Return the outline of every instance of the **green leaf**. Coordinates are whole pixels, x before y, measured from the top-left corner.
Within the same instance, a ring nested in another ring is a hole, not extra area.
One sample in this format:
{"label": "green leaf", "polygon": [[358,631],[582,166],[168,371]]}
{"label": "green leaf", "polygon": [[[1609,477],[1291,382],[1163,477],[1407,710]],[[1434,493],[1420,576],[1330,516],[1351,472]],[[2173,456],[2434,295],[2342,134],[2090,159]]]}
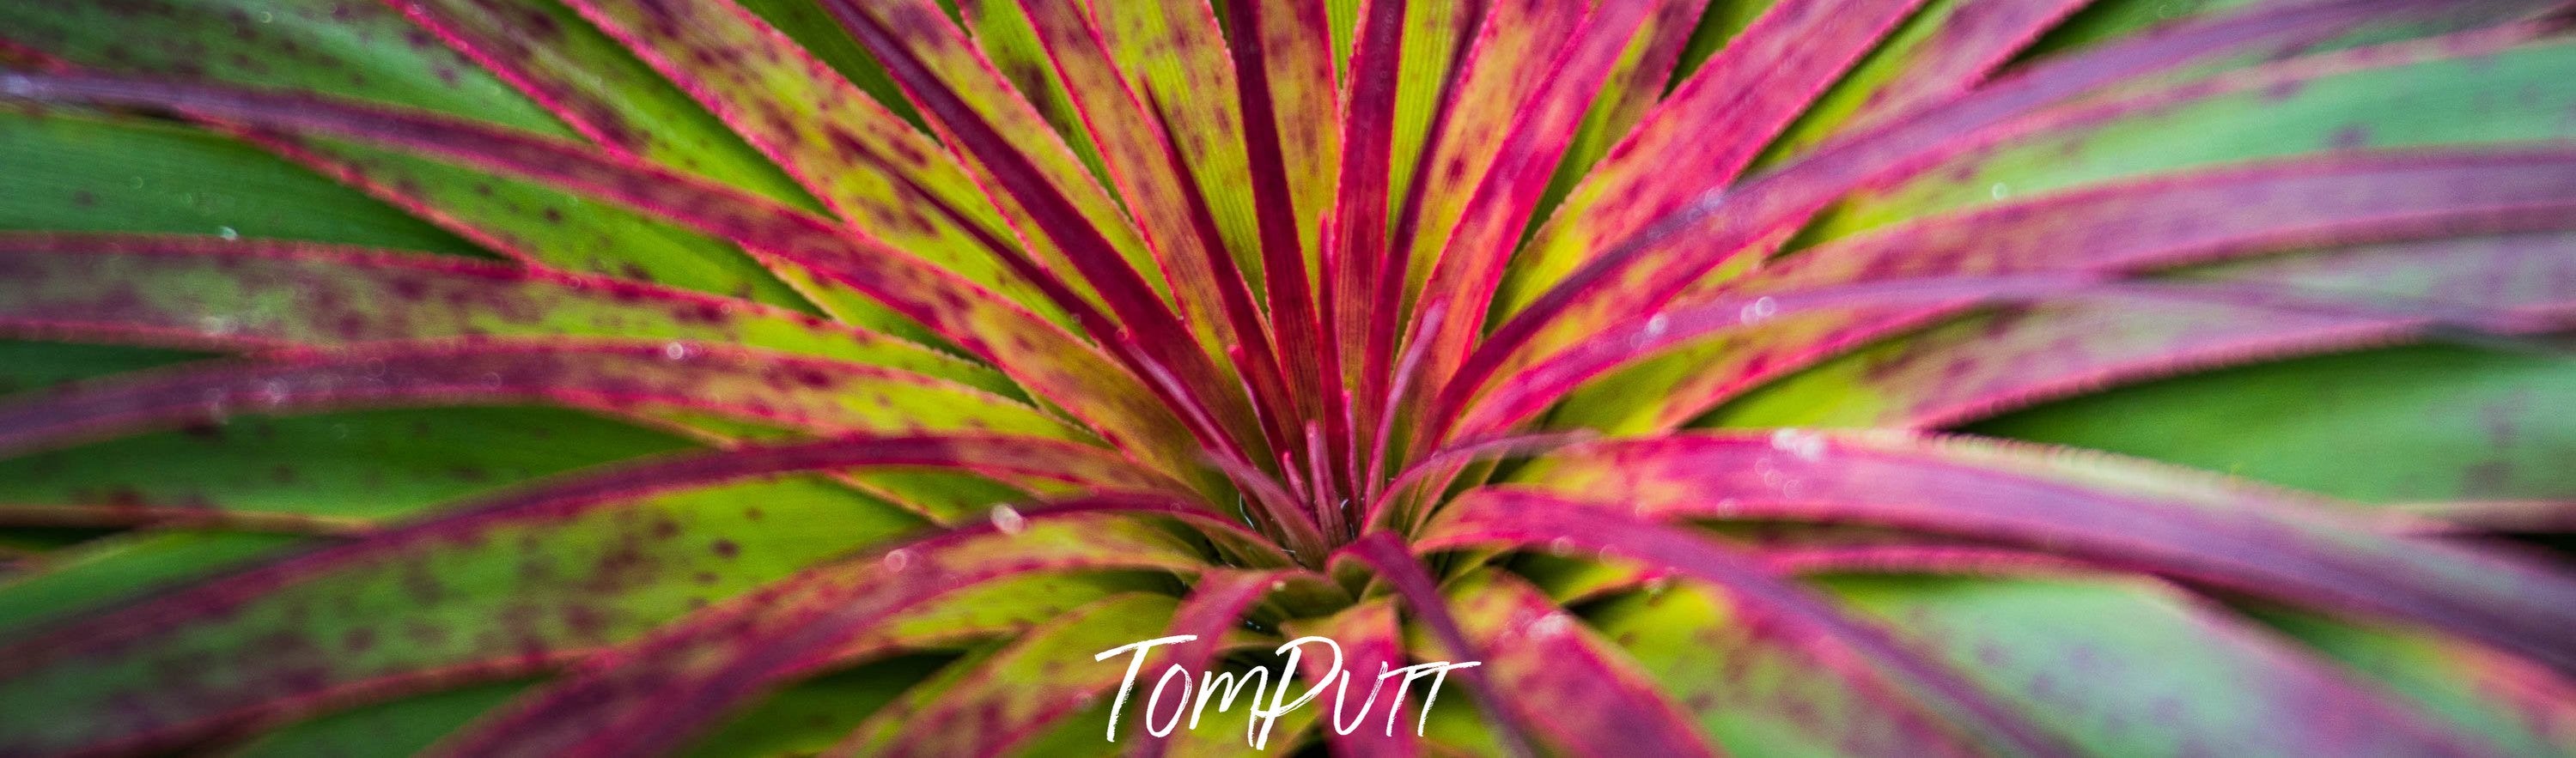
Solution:
{"label": "green leaf", "polygon": [[2450,346],[2420,346],[2319,357],[2232,369],[2070,399],[1979,423],[1970,429],[1982,433],[2119,452],[2233,474],[2372,503],[2460,500],[2563,500],[2576,496],[2576,471],[2561,463],[2576,453],[2576,424],[2538,409],[2576,401],[2576,363],[2563,357]]}
{"label": "green leaf", "polygon": [[305,163],[426,217],[447,220],[448,227],[526,263],[577,272],[612,275],[803,310],[813,308],[794,288],[731,244],[657,216],[594,201],[578,193],[532,181],[498,176],[398,151],[323,140],[310,153],[297,153]]}
{"label": "green leaf", "polygon": [[507,78],[565,123],[606,148],[631,151],[660,164],[738,186],[813,211],[814,203],[784,174],[678,88],[558,0],[441,0],[411,3],[401,8],[416,24],[439,33],[447,41]]}
{"label": "green leaf", "polygon": [[264,558],[272,557],[315,544],[314,540],[292,535],[208,532],[145,532],[121,533],[54,550],[35,569],[0,580],[0,629],[17,632],[193,581]]}
{"label": "green leaf", "polygon": [[815,434],[898,433],[925,430],[1014,433],[1085,443],[1089,435],[1028,406],[941,381],[888,369],[681,343],[582,342],[554,340],[486,340],[467,343],[391,343],[263,361],[237,361],[196,371],[151,372],[69,386],[41,397],[0,403],[0,451],[20,454],[145,430],[225,423],[233,412],[293,414],[346,408],[428,406],[472,401],[540,403],[620,414],[675,409],[785,426]]}
{"label": "green leaf", "polygon": [[[1508,707],[1522,710],[1524,720],[1567,750],[1599,750],[1604,755],[1713,755],[1718,753],[1685,718],[1677,691],[1654,682],[1646,669],[1581,620],[1556,605],[1527,583],[1496,572],[1479,572],[1452,582],[1444,591],[1467,636],[1479,646],[1480,671],[1499,692],[1510,693]],[[1439,649],[1424,637],[1410,644],[1415,651]]]}
{"label": "green leaf", "polygon": [[926,132],[926,124],[881,65],[872,58],[846,33],[817,0],[737,0],[737,4],[757,15],[769,25],[790,38],[807,53],[823,61],[852,84],[903,119]]}
{"label": "green leaf", "polygon": [[[327,0],[149,0],[133,4],[19,5],[0,13],[5,38],[80,65],[115,71],[195,76],[232,84],[308,90],[398,103],[550,136],[571,136],[574,132],[388,6]],[[732,246],[647,216],[613,208],[584,207],[582,199],[565,191],[362,146],[280,142],[260,138],[264,146],[431,219],[485,248],[571,270],[645,276],[678,286],[799,307],[803,299]],[[188,190],[226,186],[226,180],[210,177]]]}
{"label": "green leaf", "polygon": [[216,508],[382,519],[414,514],[429,506],[505,485],[587,466],[690,447],[680,438],[570,411],[550,409],[454,406],[431,409],[390,409],[289,417],[245,416],[219,427],[141,435],[0,461],[0,503],[98,503]]}
{"label": "green leaf", "polygon": [[246,240],[164,237],[0,234],[0,267],[25,287],[0,292],[0,331],[69,332],[88,338],[136,343],[271,349],[281,342],[309,347],[399,340],[590,335],[640,340],[662,339],[766,348],[909,371],[999,393],[1016,394],[1016,385],[989,370],[899,339],[819,320],[805,314],[649,284],[377,251]]}
{"label": "green leaf", "polygon": [[139,232],[289,239],[358,244],[462,255],[487,255],[473,244],[303,168],[225,137],[159,123],[71,114],[0,111],[0,163],[12,167],[0,173],[0,229]]}
{"label": "green leaf", "polygon": [[1516,313],[1577,269],[1679,210],[1702,193],[1732,183],[1762,148],[1915,8],[1913,0],[1875,0],[1839,3],[1822,0],[1785,0],[1774,5],[1704,67],[1678,84],[1664,103],[1621,142],[1621,148],[1572,189],[1552,219],[1536,231],[1493,299],[1502,314]]}
{"label": "green leaf", "polygon": [[850,669],[824,674],[786,688],[717,729],[686,754],[690,758],[771,758],[775,756],[816,754],[829,748],[874,715],[951,663],[951,656],[909,656],[861,664]]}
{"label": "green leaf", "polygon": [[1494,522],[1524,532],[1549,518],[1569,518],[1555,508],[1580,503],[1653,518],[1728,517],[1868,524],[1986,539],[2104,564],[2180,577],[2313,607],[2412,620],[2514,651],[2560,671],[2576,668],[2576,656],[2543,632],[2571,607],[2543,597],[2576,594],[2576,580],[2542,560],[2376,531],[2333,504],[2238,482],[2100,457],[2051,456],[2011,446],[1890,433],[1830,435],[1787,428],[1770,435],[1683,435],[1579,449],[1545,459],[1544,489],[1494,488],[1463,499],[1447,518],[1453,522]]}
{"label": "green leaf", "polygon": [[[1098,570],[1192,570],[1203,564],[1171,534],[1126,512],[1133,507],[1106,500],[1100,506],[1070,506],[1051,512],[1031,512],[1007,531],[994,526],[955,530],[810,573],[716,609],[692,624],[671,628],[602,658],[580,676],[554,686],[453,745],[460,751],[507,749],[542,754],[565,748],[598,749],[681,740],[750,696],[811,672],[845,643],[886,622],[886,615],[986,581],[1053,571]],[[639,678],[658,684],[645,688],[625,684]],[[1158,504],[1151,513],[1178,513]]]}
{"label": "green leaf", "polygon": [[[2285,641],[2248,629],[2212,606],[2155,584],[2120,581],[2046,579],[1851,577],[1825,584],[1851,606],[1888,624],[1897,635],[1927,650],[2072,741],[2078,750],[2099,755],[2187,755],[2214,749],[2245,756],[2361,755],[2418,755],[2503,748],[2486,733],[2459,730],[2437,721]],[[2528,739],[2505,733],[2495,738]]]}
{"label": "green leaf", "polygon": [[1087,298],[1096,289],[1104,302],[1116,308],[1121,295],[1090,261],[1134,271],[1155,296],[1170,297],[1162,268],[1121,206],[1033,105],[1026,101],[965,33],[926,0],[831,0],[827,4],[853,36],[883,63],[933,125],[950,142],[957,159],[1026,240],[1029,254]]}
{"label": "green leaf", "polygon": [[2554,755],[2576,750],[2575,692],[2565,680],[2536,671],[2530,664],[2481,647],[2410,628],[2353,621],[2298,610],[2258,605],[2243,610],[2317,653],[2343,665],[2401,697],[2427,715],[2447,720],[2458,733],[2484,736],[2509,755]]}
{"label": "green leaf", "polygon": [[[1982,751],[2042,755],[2061,753],[2060,741],[1951,670],[1896,641],[1888,630],[1856,618],[1808,588],[1791,583],[1741,549],[1717,543],[1681,524],[1659,524],[1647,498],[1594,485],[1589,491],[1610,497],[1593,509],[1512,489],[1475,490],[1452,507],[1415,546],[1425,552],[1470,547],[1529,549],[1542,545],[1595,551],[1722,589],[1751,616],[1814,653],[1826,676],[1901,690],[1975,742]],[[1637,734],[1637,725],[1617,730],[1620,738],[1667,741]],[[1662,489],[1651,477],[1635,481],[1649,489]],[[1829,494],[1819,502],[1848,501]],[[1666,708],[1665,721],[1679,719]],[[1611,739],[1606,734],[1577,741]],[[1493,689],[1478,690],[1490,700]],[[1569,617],[1551,623],[1575,623]]]}
{"label": "green leaf", "polygon": [[[488,525],[472,541],[310,575],[304,581],[219,606],[228,613],[155,627],[111,646],[79,642],[59,655],[28,659],[0,683],[0,718],[17,744],[67,746],[169,739],[209,727],[228,715],[313,701],[330,688],[367,683],[380,697],[453,684],[432,673],[471,669],[504,678],[653,629],[698,607],[783,578],[794,571],[910,529],[916,523],[889,508],[855,500],[844,490],[810,479],[703,489],[575,515]],[[150,715],[150,724],[101,719],[100,703],[130,701]],[[65,641],[59,624],[39,636],[13,635],[13,646]],[[184,591],[177,602],[128,608],[192,611]]]}
{"label": "green leaf", "polygon": [[[1010,301],[1061,322],[1061,313],[1004,262],[1012,230],[953,155],[876,100],[830,70],[814,65],[757,16],[728,4],[578,0],[576,4],[673,81],[680,83],[740,137],[769,157],[854,228],[929,261]],[[873,327],[894,329],[893,316],[865,298],[851,298],[842,284],[826,280],[806,285],[826,295],[828,303]]]}
{"label": "green leaf", "polygon": [[1753,163],[1757,166],[1775,165],[1840,133],[1874,126],[1911,110],[1957,95],[1992,75],[2041,32],[2060,27],[2067,14],[2110,3],[2093,0],[2014,0],[2003,2],[1966,2],[1962,0],[1929,0],[1868,53],[1778,136]]}
{"label": "green leaf", "polygon": [[[244,417],[225,427],[143,435],[0,461],[0,503],[123,503],[344,517],[376,521],[414,515],[466,496],[564,471],[687,447],[682,439],[570,411],[532,408],[451,407],[425,410],[376,410],[294,417]],[[110,603],[314,542],[283,535],[143,532],[118,536],[60,552],[36,571],[0,582],[0,628],[12,629]]]}
{"label": "green leaf", "polygon": [[190,351],[106,345],[0,339],[0,395],[36,390],[66,382],[173,365],[207,357],[203,354]]}
{"label": "green leaf", "polygon": [[2555,85],[2576,62],[2576,42],[2557,40],[2505,47],[2506,38],[2465,46],[2445,40],[2403,43],[2391,50],[2289,61],[2221,77],[2217,86],[2181,84],[2128,96],[2116,118],[2079,120],[1922,173],[1923,178],[1884,190],[1859,192],[1847,206],[1817,222],[1806,234],[1821,240],[1904,219],[2097,182],[2221,163],[2359,148],[2388,149],[2576,138],[2576,125],[2563,118],[2576,96]]}
{"label": "green leaf", "polygon": [[[1091,722],[1073,723],[1070,718],[1094,703],[1114,697],[1125,676],[1125,658],[1091,661],[1092,654],[1161,635],[1177,604],[1168,596],[1141,593],[1113,596],[1069,612],[1031,630],[934,687],[920,688],[896,706],[879,712],[835,748],[841,754],[994,755],[1024,751],[1029,741],[1060,728],[1082,727],[1103,751],[1111,747]],[[1144,718],[1147,691],[1130,693],[1120,719],[1130,722]],[[1139,675],[1138,690],[1154,686],[1146,680],[1160,668]]]}
{"label": "green leaf", "polygon": [[883,626],[845,646],[842,656],[869,657],[886,650],[955,650],[976,647],[994,639],[1016,637],[1089,604],[1120,594],[1168,592],[1175,581],[1168,575],[1150,572],[1099,571],[1093,572],[1039,574],[1003,579],[964,590],[893,617]]}
{"label": "green leaf", "polygon": [[[2027,306],[1958,316],[1966,300],[1926,308],[1795,315],[1779,325],[1680,351],[1595,391],[1586,412],[1636,412],[1649,430],[1670,425],[1716,400],[1734,398],[1703,424],[1947,427],[2056,397],[2189,371],[2367,346],[2431,339],[2544,334],[2562,327],[2557,313],[2576,300],[2562,233],[2481,234],[2556,223],[2549,203],[2569,204],[2576,183],[2554,188],[2518,184],[2513,175],[2550,157],[2505,155],[2472,178],[2445,182],[2441,169],[2381,183],[2353,174],[2298,190],[2299,179],[2209,196],[2177,176],[2149,195],[2115,200],[2117,193],[2064,196],[2066,206],[2123,207],[2089,226],[1947,225],[1938,221],[1865,238],[1771,269],[1790,279],[1847,262],[1842,274],[1902,276],[1908,268],[2130,270],[2196,259],[2225,261],[2175,271],[2171,298],[2134,299],[2072,293]],[[1604,389],[1660,388],[1626,410]],[[2568,172],[2550,166],[2521,176],[2549,183],[2565,181]],[[1703,372],[1675,376],[1687,357],[1710,361]],[[1890,241],[1905,254],[1880,256],[1868,248]],[[2335,246],[2270,256],[2263,252],[2321,244]],[[1757,289],[1775,280],[1768,272],[1744,280]],[[2298,219],[2297,226],[2279,229],[2271,219]],[[2155,230],[2191,229],[2173,238]],[[1985,218],[2018,216],[2009,208]]]}
{"label": "green leaf", "polygon": [[557,136],[573,133],[528,100],[385,5],[315,0],[136,0],[116,3],[14,4],[0,10],[0,38],[74,62],[131,71],[199,77],[237,84],[331,92],[418,107]]}
{"label": "green leaf", "polygon": [[308,758],[319,755],[340,758],[397,758],[416,754],[432,745],[437,739],[530,688],[527,681],[476,684],[345,711],[278,728],[225,753],[236,758]]}
{"label": "green leaf", "polygon": [[1723,594],[1692,584],[1677,585],[1614,596],[1583,613],[1601,637],[1615,641],[1675,702],[1683,704],[1702,732],[1732,754],[1816,758],[1852,755],[1976,755],[1975,745],[1897,689],[1869,679],[1814,675],[1825,664],[1785,629],[1761,619],[1757,609],[1744,608]]}

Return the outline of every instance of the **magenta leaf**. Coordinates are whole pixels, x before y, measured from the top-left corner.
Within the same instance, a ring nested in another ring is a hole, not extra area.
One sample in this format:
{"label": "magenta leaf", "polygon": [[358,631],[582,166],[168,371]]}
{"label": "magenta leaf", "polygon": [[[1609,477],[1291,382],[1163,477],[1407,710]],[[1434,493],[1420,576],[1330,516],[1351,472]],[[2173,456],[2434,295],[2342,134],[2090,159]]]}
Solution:
{"label": "magenta leaf", "polygon": [[721,606],[598,658],[579,675],[548,687],[442,746],[443,755],[626,755],[646,746],[673,744],[711,725],[712,719],[795,677],[813,673],[836,649],[885,622],[890,615],[980,583],[1038,572],[1111,569],[1193,571],[1204,566],[1193,551],[1164,532],[1122,516],[1126,511],[1184,515],[1192,509],[1160,500],[1081,503],[1024,512],[1020,522],[971,526],[875,551],[865,559],[824,567]]}
{"label": "magenta leaf", "polygon": [[1469,524],[1519,513],[1556,514],[1583,502],[1645,519],[1704,517],[1771,518],[1891,526],[2031,546],[2108,565],[2148,571],[2297,603],[2418,621],[2530,657],[2563,671],[2576,667],[2576,649],[2542,630],[2570,623],[2576,580],[2537,563],[2421,539],[2377,533],[2335,516],[2334,506],[2294,495],[2170,474],[2147,483],[2136,466],[2076,465],[2010,447],[1889,434],[1837,434],[1784,430],[1775,434],[1709,434],[1602,445],[1549,458],[1544,489],[1499,488],[1466,497],[1454,520]]}
{"label": "magenta leaf", "polygon": [[1725,588],[1751,610],[1788,629],[1813,650],[1832,650],[1838,659],[1850,661],[1840,675],[1880,677],[1912,693],[1951,722],[1976,733],[1989,749],[2024,755],[2068,755],[2058,739],[1993,700],[1992,696],[1893,639],[1885,629],[1859,621],[1825,600],[1768,572],[1758,563],[1683,529],[1662,525],[1606,510],[1585,512],[1577,508],[1529,507],[1513,498],[1537,496],[1494,491],[1486,497],[1469,496],[1452,507],[1419,544],[1424,549],[1478,546],[1523,547],[1552,546],[1591,550],[1668,568],[1677,574]]}

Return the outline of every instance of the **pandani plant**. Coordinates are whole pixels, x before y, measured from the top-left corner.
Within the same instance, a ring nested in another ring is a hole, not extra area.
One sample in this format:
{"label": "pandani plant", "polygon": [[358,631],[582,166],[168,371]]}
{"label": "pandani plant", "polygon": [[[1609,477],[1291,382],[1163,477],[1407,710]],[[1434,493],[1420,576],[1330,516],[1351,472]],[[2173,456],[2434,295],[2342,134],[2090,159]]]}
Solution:
{"label": "pandani plant", "polygon": [[[0,7],[0,382],[0,738],[0,755],[1084,755],[2569,755],[2576,744],[2576,582],[2562,537],[2576,517],[2576,50],[2559,0],[956,0],[17,0]],[[1264,669],[1265,702],[1207,702]],[[1370,676],[1441,661],[1440,680]]]}

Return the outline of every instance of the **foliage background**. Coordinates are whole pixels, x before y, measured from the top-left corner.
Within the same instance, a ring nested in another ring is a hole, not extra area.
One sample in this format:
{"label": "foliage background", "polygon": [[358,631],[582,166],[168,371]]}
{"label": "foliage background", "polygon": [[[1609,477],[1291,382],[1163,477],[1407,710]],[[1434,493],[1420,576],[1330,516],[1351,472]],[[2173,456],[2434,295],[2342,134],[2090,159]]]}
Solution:
{"label": "foliage background", "polygon": [[[2576,370],[2563,349],[2576,294],[2576,57],[2559,3],[2047,0],[1512,3],[1301,0],[1159,3],[517,0],[80,0],[0,4],[0,378],[0,754],[200,752],[258,755],[682,751],[727,755],[1098,751],[1115,670],[1091,652],[1189,627],[1227,638],[1180,653],[1242,669],[1288,632],[1328,631],[1369,656],[1487,660],[1476,680],[1447,690],[1424,741],[1330,739],[1301,712],[1272,751],[1495,753],[1519,738],[1564,753],[2568,754],[2576,751],[2576,589],[2563,560],[2576,474]],[[1652,248],[1460,390],[1476,344],[1638,238]],[[1241,726],[1209,725],[1153,749],[1235,754]],[[1252,515],[1283,489],[1322,542]],[[1247,61],[1267,71],[1273,123],[1246,117]],[[1459,432],[1369,460],[1364,442],[1432,429]],[[1243,58],[1247,11],[1263,13],[1266,58]],[[1247,319],[1218,305],[1227,280],[1257,301]],[[1371,53],[1367,17],[1404,31]],[[1439,457],[1513,431],[1498,451]],[[1388,486],[1418,463],[1431,486]]]}

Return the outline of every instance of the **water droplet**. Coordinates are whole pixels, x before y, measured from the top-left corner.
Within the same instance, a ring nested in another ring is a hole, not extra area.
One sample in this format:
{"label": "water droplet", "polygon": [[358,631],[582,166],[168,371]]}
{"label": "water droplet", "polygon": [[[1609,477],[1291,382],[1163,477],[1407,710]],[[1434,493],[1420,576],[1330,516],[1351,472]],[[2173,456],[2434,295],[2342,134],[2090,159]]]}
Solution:
{"label": "water droplet", "polygon": [[209,388],[202,395],[206,414],[210,422],[219,425],[228,423],[227,393],[223,389]]}
{"label": "water droplet", "polygon": [[665,343],[663,350],[663,354],[666,359],[676,361],[687,359],[691,353],[691,348],[687,344],[676,341]]}
{"label": "water droplet", "polygon": [[1644,335],[1649,338],[1660,337],[1669,329],[1669,316],[1663,313],[1656,313],[1648,319],[1644,327]]}
{"label": "water droplet", "polygon": [[906,549],[897,549],[887,553],[880,559],[882,567],[889,572],[902,572],[908,569],[912,563],[912,554]]}
{"label": "water droplet", "polygon": [[145,185],[145,178],[141,176],[135,176],[129,180],[129,186],[134,189],[142,189]]}
{"label": "water droplet", "polygon": [[344,440],[350,438],[351,434],[351,428],[346,424],[335,424],[333,427],[333,434],[335,438]]}
{"label": "water droplet", "polygon": [[1641,587],[1649,597],[1661,596],[1672,587],[1672,579],[1667,576],[1657,576],[1647,580]]}
{"label": "water droplet", "polygon": [[218,226],[217,236],[222,239],[228,241],[236,241],[240,239],[240,235],[237,230],[229,226]]}
{"label": "water droplet", "polygon": [[1546,548],[1549,553],[1560,556],[1570,555],[1574,550],[1572,539],[1560,537],[1550,541]]}
{"label": "water droplet", "polygon": [[1016,535],[1026,531],[1027,523],[1024,516],[1007,504],[996,504],[990,509],[989,518],[995,529],[1006,535]]}
{"label": "water droplet", "polygon": [[1823,458],[1826,447],[1826,440],[1818,433],[1795,428],[1776,429],[1770,439],[1773,449],[1789,453],[1802,461],[1813,463]]}
{"label": "water droplet", "polygon": [[230,334],[234,329],[234,324],[231,319],[220,316],[207,316],[200,319],[200,331],[208,335],[219,336]]}
{"label": "water droplet", "polygon": [[1766,455],[1756,461],[1754,469],[1758,479],[1766,487],[1776,489],[1782,487],[1783,483],[1791,478],[1782,474],[1771,457]]}
{"label": "water droplet", "polygon": [[496,372],[486,372],[481,378],[482,384],[487,388],[497,388],[501,386],[503,382],[502,377]]}
{"label": "water droplet", "polygon": [[1539,638],[1550,638],[1562,635],[1570,631],[1574,622],[1570,614],[1559,612],[1550,612],[1531,622],[1527,630],[1529,636]]}
{"label": "water droplet", "polygon": [[1276,579],[1270,585],[1270,589],[1274,591],[1284,590],[1289,583],[1284,579]]}
{"label": "water droplet", "polygon": [[262,398],[265,403],[272,407],[284,405],[289,398],[289,391],[287,383],[281,380],[274,380],[263,383]]}
{"label": "water droplet", "polygon": [[2005,199],[2010,195],[2011,191],[2009,187],[2006,183],[1998,182],[1990,185],[1989,190],[1990,198],[1998,200]]}
{"label": "water droplet", "polygon": [[1739,309],[1739,321],[1745,324],[1753,324],[1769,319],[1778,313],[1778,303],[1773,297],[1763,296]]}
{"label": "water droplet", "polygon": [[259,22],[263,24],[273,23],[275,19],[274,13],[269,11],[262,11],[259,15]]}

